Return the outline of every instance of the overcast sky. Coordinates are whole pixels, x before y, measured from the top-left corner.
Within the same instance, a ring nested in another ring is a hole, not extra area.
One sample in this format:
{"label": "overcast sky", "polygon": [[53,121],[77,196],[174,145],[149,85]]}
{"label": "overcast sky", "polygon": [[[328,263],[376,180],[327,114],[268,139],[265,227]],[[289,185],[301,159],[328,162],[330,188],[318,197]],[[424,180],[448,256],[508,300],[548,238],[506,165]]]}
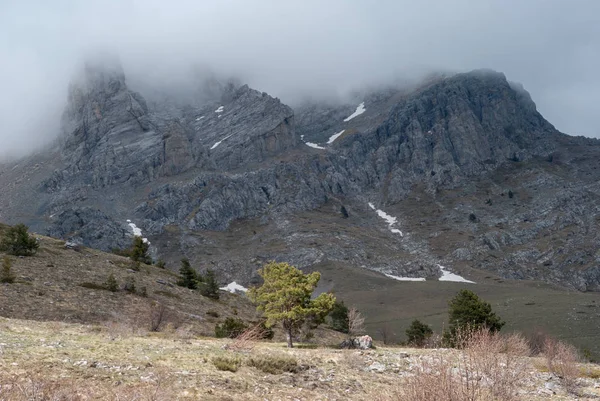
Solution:
{"label": "overcast sky", "polygon": [[438,70],[464,71],[477,68],[490,68],[504,72],[510,80],[522,83],[532,96],[542,114],[561,131],[571,134],[600,137],[597,121],[600,107],[600,0],[309,0],[118,0],[0,0],[0,154],[24,152],[52,139],[58,131],[58,118],[65,102],[67,83],[84,56],[100,47],[114,49],[119,53],[127,75],[145,77],[167,85],[181,83],[193,63],[208,66],[223,75],[238,75],[252,86],[289,102],[307,95],[320,96],[345,93],[349,89]]}

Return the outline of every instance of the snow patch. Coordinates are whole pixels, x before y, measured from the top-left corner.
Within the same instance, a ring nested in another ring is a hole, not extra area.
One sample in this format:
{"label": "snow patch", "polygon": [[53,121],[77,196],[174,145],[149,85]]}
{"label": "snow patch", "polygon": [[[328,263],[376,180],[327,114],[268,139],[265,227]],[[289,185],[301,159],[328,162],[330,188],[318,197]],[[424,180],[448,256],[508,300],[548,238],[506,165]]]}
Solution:
{"label": "snow patch", "polygon": [[387,274],[384,275],[395,280],[400,281],[420,282],[423,282],[427,280],[424,278],[403,277],[395,276],[396,275]]}
{"label": "snow patch", "polygon": [[212,150],[219,146],[222,142],[232,136],[234,134],[230,134],[232,135],[229,135],[212,145],[212,147],[210,149]]}
{"label": "snow patch", "polygon": [[327,149],[324,147],[322,147],[317,144],[309,142],[305,142],[306,145],[313,148],[318,149]]}
{"label": "snow patch", "polygon": [[403,236],[403,232],[400,230],[396,228],[392,227],[397,222],[397,218],[393,216],[389,215],[383,211],[376,208],[372,203],[368,203],[369,207],[374,210],[375,210],[379,217],[385,220],[386,221],[391,232],[396,234],[400,234],[400,236]]}
{"label": "snow patch", "polygon": [[240,292],[244,292],[244,293],[248,291],[248,289],[238,284],[234,281],[233,282],[224,287],[222,287],[219,289],[233,293]]}
{"label": "snow patch", "polygon": [[439,265],[437,265],[440,270],[442,274],[442,275],[439,279],[439,281],[462,282],[465,283],[471,283],[475,284],[475,282],[466,279],[460,276],[450,272],[446,270],[444,266],[437,264]]}
{"label": "snow patch", "polygon": [[224,106],[222,106],[218,107],[215,111],[215,113],[222,113],[224,109]]}
{"label": "snow patch", "polygon": [[346,131],[344,130],[341,131],[331,136],[327,142],[327,144],[331,144],[332,143]]}
{"label": "snow patch", "polygon": [[143,242],[149,244],[150,244],[149,240],[146,238],[142,237],[142,232],[142,230],[138,227],[137,227],[135,223],[131,222],[131,220],[127,219],[127,222],[131,229],[134,236],[138,236],[143,238],[142,239]]}
{"label": "snow patch", "polygon": [[366,110],[364,106],[364,101],[357,106],[357,107],[354,113],[349,116],[345,119],[344,118],[344,122],[347,122],[356,117],[364,113]]}
{"label": "snow patch", "polygon": [[196,117],[196,121],[201,121],[199,120],[206,118],[203,116],[201,116],[197,118]]}

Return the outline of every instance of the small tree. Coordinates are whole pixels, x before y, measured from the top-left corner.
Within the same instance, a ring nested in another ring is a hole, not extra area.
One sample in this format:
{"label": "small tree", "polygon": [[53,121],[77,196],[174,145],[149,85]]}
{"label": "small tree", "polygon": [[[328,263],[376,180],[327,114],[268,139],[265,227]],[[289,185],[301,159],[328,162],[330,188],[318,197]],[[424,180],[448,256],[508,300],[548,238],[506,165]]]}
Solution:
{"label": "small tree", "polygon": [[109,291],[113,292],[117,292],[118,290],[118,284],[113,274],[111,273],[108,277],[104,285],[105,288]]}
{"label": "small tree", "polygon": [[219,298],[219,286],[215,276],[214,270],[208,269],[206,273],[203,278],[203,282],[200,285],[200,291],[202,295],[213,299],[218,300]]}
{"label": "small tree", "polygon": [[345,306],[343,301],[336,301],[331,312],[330,312],[329,316],[331,319],[331,329],[344,333],[349,333],[348,308]]}
{"label": "small tree", "polygon": [[192,289],[197,289],[198,283],[198,275],[196,271],[192,268],[188,259],[184,257],[181,261],[181,266],[179,271],[180,277],[177,283],[178,285]]}
{"label": "small tree", "polygon": [[267,319],[265,324],[269,327],[276,323],[281,322],[287,338],[288,347],[293,347],[293,336],[296,331],[308,317],[315,316],[321,319],[329,313],[335,302],[335,297],[329,293],[324,293],[313,299],[310,299],[320,279],[320,273],[316,272],[304,274],[298,269],[286,263],[271,262],[258,271],[264,282],[262,286],[253,288],[248,292],[250,299],[258,305],[258,309],[264,313]]}
{"label": "small tree", "polygon": [[415,319],[410,326],[406,331],[407,340],[408,344],[420,347],[424,346],[426,342],[432,335],[433,331],[429,325],[423,323],[417,319]]}
{"label": "small tree", "polygon": [[149,248],[149,244],[143,240],[143,238],[139,236],[134,236],[133,242],[131,248],[130,255],[131,261],[138,262],[148,264],[152,264],[152,258],[148,255]]}
{"label": "small tree", "polygon": [[12,264],[10,257],[5,255],[3,258],[2,263],[2,270],[0,273],[0,283],[12,283],[16,280],[11,270]]}
{"label": "small tree", "polygon": [[356,336],[364,333],[365,330],[364,325],[365,318],[361,316],[363,315],[355,307],[351,307],[348,312],[348,332],[350,336]]}
{"label": "small tree", "polygon": [[17,256],[30,256],[36,253],[39,245],[36,239],[28,234],[28,227],[23,224],[18,224],[8,229],[5,234],[0,245],[0,249],[10,254]]}
{"label": "small tree", "polygon": [[506,324],[493,312],[490,304],[482,300],[473,292],[469,290],[461,290],[449,303],[449,328],[444,334],[444,338],[450,345],[455,346],[456,335],[461,333],[465,335],[465,331],[475,331],[484,328],[493,333],[498,331]]}

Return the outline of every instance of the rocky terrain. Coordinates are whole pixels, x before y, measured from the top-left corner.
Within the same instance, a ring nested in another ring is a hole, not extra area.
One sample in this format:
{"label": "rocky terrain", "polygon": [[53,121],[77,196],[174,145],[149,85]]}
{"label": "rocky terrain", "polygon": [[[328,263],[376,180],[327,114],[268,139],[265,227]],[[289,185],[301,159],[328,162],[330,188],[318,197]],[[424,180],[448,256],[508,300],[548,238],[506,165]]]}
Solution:
{"label": "rocky terrain", "polygon": [[53,148],[0,168],[0,220],[9,223],[24,222],[36,231],[105,250],[129,245],[135,226],[150,240],[154,256],[173,262],[185,255],[201,268],[214,267],[223,283],[234,280],[246,284],[256,281],[256,269],[269,259],[286,260],[307,270],[326,262],[374,270],[395,276],[436,280],[443,274],[440,266],[469,278],[481,271],[507,279],[537,280],[581,291],[600,291],[600,258],[598,244],[600,141],[561,134],[537,112],[534,102],[520,85],[509,82],[502,73],[480,70],[452,76],[437,76],[410,88],[388,88],[364,93],[351,104],[303,104],[293,109],[269,95],[236,83],[213,83],[194,101],[175,103],[153,97],[150,107],[141,94],[130,89],[119,65],[88,65],[82,77],[71,84],[62,123],[63,134]]}
{"label": "rocky terrain", "polygon": [[[394,400],[403,399],[402,392],[408,382],[431,360],[460,358],[460,351],[441,349],[419,349],[380,347],[374,350],[338,350],[324,347],[285,349],[281,343],[259,343],[241,353],[223,349],[232,341],[188,337],[171,333],[137,334],[125,333],[117,334],[107,327],[61,323],[44,323],[0,318],[0,399],[15,400],[48,399],[75,400],[231,400],[243,398],[250,400]],[[547,371],[543,358],[525,358],[512,361],[513,372],[504,372],[505,378],[519,372],[516,398],[493,398],[528,400],[592,400],[600,397],[600,371],[597,365],[579,364],[575,390],[568,390],[557,375]],[[285,371],[264,371],[250,364],[253,359],[276,361],[282,360],[292,367]],[[239,368],[234,372],[218,370],[213,363],[216,357],[239,361]],[[491,399],[476,392],[475,400]]]}

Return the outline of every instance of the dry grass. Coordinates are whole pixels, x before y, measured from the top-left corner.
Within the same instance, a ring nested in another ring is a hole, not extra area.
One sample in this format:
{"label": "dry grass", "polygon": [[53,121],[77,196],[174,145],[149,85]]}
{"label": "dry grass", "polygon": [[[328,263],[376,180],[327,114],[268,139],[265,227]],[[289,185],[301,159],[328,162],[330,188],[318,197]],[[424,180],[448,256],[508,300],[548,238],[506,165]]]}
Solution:
{"label": "dry grass", "polygon": [[529,363],[525,357],[529,356],[530,351],[526,341],[522,336],[515,334],[504,336],[484,330],[478,330],[463,337],[463,351],[442,353],[422,358],[414,375],[408,379],[401,390],[402,398],[408,401],[426,401],[430,400],[449,401],[481,401],[488,400],[509,401],[518,399],[518,391],[526,374]]}
{"label": "dry grass", "polygon": [[[112,321],[111,326],[142,326],[144,330],[154,330],[150,310],[155,303],[162,305],[168,313],[161,325],[171,322],[176,325],[184,324],[197,335],[203,333],[213,333],[216,321],[206,319],[206,311],[213,311],[223,319],[233,316],[232,307],[236,306],[239,318],[246,321],[253,321],[258,317],[254,306],[246,298],[223,292],[218,302],[204,297],[197,291],[193,291],[174,285],[177,277],[172,272],[153,266],[141,265],[140,271],[130,271],[129,259],[85,247],[77,251],[63,248],[65,242],[42,236],[39,252],[34,256],[12,260],[11,273],[15,278],[14,283],[2,286],[0,293],[0,316],[12,318],[102,325]],[[137,290],[135,294],[118,290],[114,292],[106,290],[105,283],[111,275],[119,285],[133,281]],[[114,327],[120,336],[125,334],[124,327]],[[140,296],[143,288],[147,289],[147,298]],[[4,254],[0,253],[0,270],[2,263]]]}
{"label": "dry grass", "polygon": [[[507,338],[485,337],[463,351],[379,347],[374,350],[341,350],[324,347],[287,349],[284,343],[258,341],[242,353],[223,349],[236,340],[202,339],[188,333],[184,325],[176,329],[167,324],[160,332],[138,331],[128,328],[125,335],[116,338],[107,326],[25,321],[0,318],[0,400],[18,400],[35,399],[54,400],[249,400],[373,400],[379,398],[387,400],[419,400],[424,398],[407,398],[406,392],[432,389],[423,396],[444,401],[447,393],[462,397],[477,396],[479,401],[494,396],[495,389],[512,379],[527,391],[524,400],[544,400],[548,395],[538,392],[548,380],[550,373],[531,372],[521,375],[531,382],[523,386],[519,377],[521,359],[505,359],[519,350]],[[593,391],[594,378],[579,379],[586,385],[581,391]],[[218,370],[213,361],[227,361],[227,370]],[[561,393],[562,401],[583,399]],[[498,372],[496,367],[508,367],[506,372]],[[591,370],[594,365],[581,365]],[[526,366],[530,358],[524,358],[523,362]],[[384,368],[372,371],[372,366]],[[441,395],[436,395],[434,384]],[[232,359],[235,366],[230,369]]]}
{"label": "dry grass", "polygon": [[577,380],[581,373],[578,365],[579,357],[577,350],[571,345],[552,338],[547,338],[544,344],[544,356],[546,361],[546,365],[549,371],[557,375],[560,379],[562,385],[570,392],[575,393],[577,389]]}

